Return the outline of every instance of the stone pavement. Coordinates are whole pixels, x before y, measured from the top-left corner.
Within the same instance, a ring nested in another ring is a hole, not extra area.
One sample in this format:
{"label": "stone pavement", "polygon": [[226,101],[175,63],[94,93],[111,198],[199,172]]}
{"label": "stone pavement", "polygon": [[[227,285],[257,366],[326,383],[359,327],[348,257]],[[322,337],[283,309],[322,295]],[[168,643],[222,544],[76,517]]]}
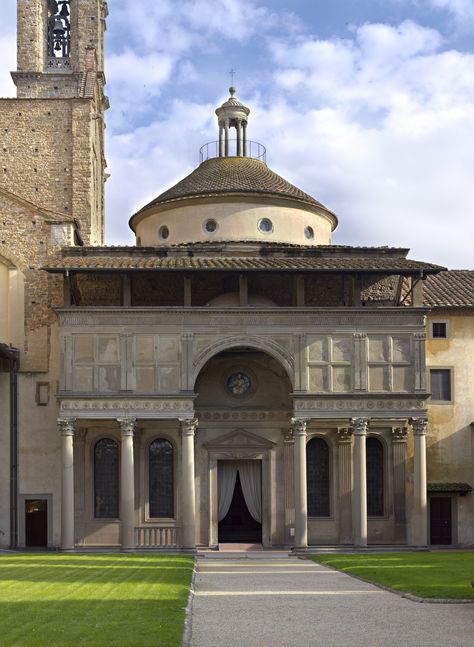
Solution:
{"label": "stone pavement", "polygon": [[191,647],[341,647],[347,645],[351,647],[474,647],[474,604],[430,604],[411,601],[320,565],[283,554],[266,554],[265,552],[246,556],[227,555],[223,558],[202,557],[198,559],[192,615]]}

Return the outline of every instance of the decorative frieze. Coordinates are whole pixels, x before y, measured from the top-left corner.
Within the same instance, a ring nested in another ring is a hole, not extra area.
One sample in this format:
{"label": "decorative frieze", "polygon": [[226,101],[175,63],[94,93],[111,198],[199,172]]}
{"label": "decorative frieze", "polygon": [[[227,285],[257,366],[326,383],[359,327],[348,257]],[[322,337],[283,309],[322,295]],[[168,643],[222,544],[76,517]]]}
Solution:
{"label": "decorative frieze", "polygon": [[280,421],[289,419],[289,414],[288,410],[260,411],[220,410],[222,411],[199,411],[199,418],[204,421],[250,421],[254,422],[261,421]]}
{"label": "decorative frieze", "polygon": [[403,398],[399,399],[391,398],[384,399],[378,398],[351,398],[345,397],[339,398],[320,396],[316,395],[310,399],[296,399],[294,407],[295,411],[308,413],[313,412],[319,416],[324,412],[333,412],[337,411],[342,412],[365,411],[370,412],[371,417],[376,416],[378,412],[385,414],[389,411],[411,411],[424,409],[426,405],[425,399],[407,399]]}
{"label": "decorative frieze", "polygon": [[193,403],[190,399],[179,400],[175,399],[111,399],[90,399],[89,400],[77,399],[61,400],[60,405],[61,414],[69,417],[73,416],[83,418],[118,418],[131,411],[137,418],[162,418],[175,419],[185,414],[192,414],[194,410]]}

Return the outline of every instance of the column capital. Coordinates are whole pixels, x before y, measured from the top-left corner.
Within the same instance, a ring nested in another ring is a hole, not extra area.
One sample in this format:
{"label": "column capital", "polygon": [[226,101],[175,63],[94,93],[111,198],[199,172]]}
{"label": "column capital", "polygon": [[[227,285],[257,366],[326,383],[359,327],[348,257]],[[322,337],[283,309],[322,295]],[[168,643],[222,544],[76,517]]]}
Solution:
{"label": "column capital", "polygon": [[428,420],[425,418],[411,418],[409,421],[412,427],[414,435],[425,436],[427,432],[428,424]]}
{"label": "column capital", "polygon": [[361,332],[356,332],[358,333],[354,333],[354,338],[357,339],[365,339],[368,337],[367,333]]}
{"label": "column capital", "polygon": [[58,418],[57,421],[58,430],[62,436],[74,436],[76,422],[77,418]]}
{"label": "column capital", "polygon": [[196,432],[198,425],[198,418],[190,419],[183,419],[179,419],[181,434],[184,436],[193,436]]}
{"label": "column capital", "polygon": [[291,428],[285,429],[281,431],[283,438],[284,443],[287,444],[291,444],[295,442],[295,434],[293,428],[289,427]]}
{"label": "column capital", "polygon": [[424,332],[418,332],[414,333],[414,337],[415,339],[423,341],[426,340],[426,332],[422,331]]}
{"label": "column capital", "polygon": [[125,418],[118,418],[117,421],[119,423],[122,437],[132,436],[133,437],[135,429],[136,423],[136,418],[130,417]]}
{"label": "column capital", "polygon": [[308,422],[308,419],[296,418],[291,418],[291,428],[295,435],[296,436],[306,436],[306,430]]}
{"label": "column capital", "polygon": [[352,442],[353,429],[350,427],[342,427],[337,429],[337,441],[339,444],[350,443]]}
{"label": "column capital", "polygon": [[391,435],[393,444],[394,443],[406,443],[407,441],[407,437],[408,431],[406,427],[404,426],[398,426],[396,427],[392,427]]}
{"label": "column capital", "polygon": [[352,418],[351,422],[354,435],[359,436],[366,436],[367,434],[369,420],[366,418]]}
{"label": "column capital", "polygon": [[74,439],[77,443],[81,443],[85,442],[85,440],[87,433],[87,428],[82,427],[80,428],[75,429],[74,438]]}

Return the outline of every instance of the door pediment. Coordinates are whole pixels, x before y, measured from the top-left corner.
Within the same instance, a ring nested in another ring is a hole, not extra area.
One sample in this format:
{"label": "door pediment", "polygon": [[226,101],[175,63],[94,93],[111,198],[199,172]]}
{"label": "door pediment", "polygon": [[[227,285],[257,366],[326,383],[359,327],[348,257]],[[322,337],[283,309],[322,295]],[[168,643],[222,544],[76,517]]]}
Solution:
{"label": "door pediment", "polygon": [[267,451],[276,446],[276,443],[268,440],[246,430],[242,429],[236,429],[215,440],[209,442],[204,445],[206,449],[215,451],[242,450],[248,450]]}

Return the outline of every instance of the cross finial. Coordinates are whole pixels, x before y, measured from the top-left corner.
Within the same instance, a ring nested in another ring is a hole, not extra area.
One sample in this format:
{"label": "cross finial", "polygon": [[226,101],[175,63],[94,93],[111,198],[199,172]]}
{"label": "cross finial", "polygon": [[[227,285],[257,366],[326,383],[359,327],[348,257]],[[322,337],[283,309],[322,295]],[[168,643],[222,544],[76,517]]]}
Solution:
{"label": "cross finial", "polygon": [[234,68],[231,68],[230,72],[229,73],[231,77],[231,85],[234,86],[234,82],[236,73]]}

